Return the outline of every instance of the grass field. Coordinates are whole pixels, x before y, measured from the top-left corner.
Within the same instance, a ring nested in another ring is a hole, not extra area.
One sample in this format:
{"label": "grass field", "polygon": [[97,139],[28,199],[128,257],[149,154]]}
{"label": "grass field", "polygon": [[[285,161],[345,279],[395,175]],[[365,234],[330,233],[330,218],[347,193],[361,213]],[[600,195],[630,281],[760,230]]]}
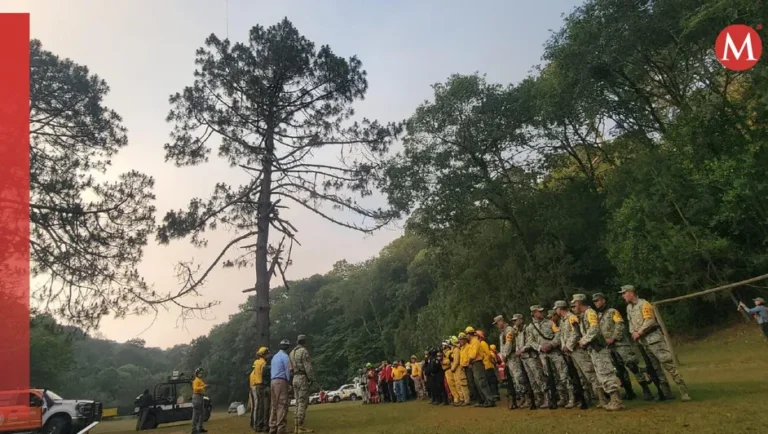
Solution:
{"label": "grass field", "polygon": [[[682,374],[689,385],[693,402],[676,401],[657,403],[629,402],[625,411],[609,413],[600,409],[578,410],[507,410],[505,406],[490,409],[474,408],[436,407],[420,402],[363,406],[358,403],[327,404],[311,406],[307,418],[307,426],[314,429],[316,433],[353,434],[383,433],[390,434],[431,434],[542,432],[575,433],[728,433],[764,431],[765,415],[768,410],[768,383],[764,377],[768,363],[768,342],[753,324],[732,328],[695,343],[685,344],[678,348]],[[216,412],[206,426],[211,434],[227,433],[242,434],[251,433],[247,419]],[[93,433],[123,433],[134,432],[135,420],[128,420],[101,423]],[[189,423],[156,429],[157,434],[189,433]],[[288,417],[290,433],[292,425],[292,411]]]}

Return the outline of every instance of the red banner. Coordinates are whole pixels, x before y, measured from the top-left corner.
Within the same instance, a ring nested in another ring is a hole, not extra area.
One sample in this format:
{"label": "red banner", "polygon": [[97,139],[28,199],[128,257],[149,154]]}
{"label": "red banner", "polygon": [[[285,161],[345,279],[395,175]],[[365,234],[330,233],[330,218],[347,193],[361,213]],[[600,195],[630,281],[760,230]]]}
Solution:
{"label": "red banner", "polygon": [[29,302],[30,292],[30,220],[29,216],[30,178],[29,108],[30,104],[30,49],[29,14],[0,14],[0,368],[0,390],[27,389],[30,382],[30,316]]}

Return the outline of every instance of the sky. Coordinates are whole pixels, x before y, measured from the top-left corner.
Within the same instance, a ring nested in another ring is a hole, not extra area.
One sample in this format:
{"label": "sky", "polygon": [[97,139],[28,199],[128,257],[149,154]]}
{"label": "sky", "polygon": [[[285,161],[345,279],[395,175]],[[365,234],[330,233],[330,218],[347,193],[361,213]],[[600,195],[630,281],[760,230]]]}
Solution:
{"label": "sky", "polygon": [[[328,44],[336,54],[346,57],[358,55],[368,73],[369,90],[365,99],[354,106],[358,115],[385,122],[403,120],[433,94],[430,85],[444,81],[452,74],[485,73],[490,82],[515,83],[530,73],[533,66],[540,63],[543,45],[552,30],[560,27],[563,15],[582,2],[578,0],[508,0],[465,2],[449,0],[393,1],[365,1],[143,0],[71,0],[47,1],[4,0],[0,12],[30,12],[31,16],[31,36],[42,41],[43,48],[82,64],[108,82],[111,90],[104,103],[121,115],[128,130],[129,145],[113,160],[112,174],[137,169],[154,177],[158,220],[169,210],[182,208],[194,197],[208,197],[216,182],[237,182],[243,174],[215,160],[203,166],[180,168],[164,161],[163,144],[168,142],[171,125],[166,123],[169,95],[193,83],[194,53],[211,33],[234,42],[245,41],[250,28],[257,24],[268,27],[287,17],[302,34],[318,46]],[[202,298],[221,302],[202,318],[180,323],[178,310],[160,311],[160,315],[122,319],[104,318],[99,334],[119,342],[140,336],[150,346],[165,348],[205,335],[215,325],[226,321],[248,297],[241,291],[255,284],[254,270],[216,269],[201,292]],[[297,228],[301,247],[295,248],[287,276],[290,281],[326,272],[338,261],[360,262],[370,258],[403,233],[400,224],[368,236],[334,225],[297,208],[286,213]],[[162,247],[150,242],[139,270],[162,293],[178,288],[172,269],[175,263],[192,259],[204,263],[213,259],[232,236],[221,231],[209,236],[209,248],[197,249],[183,239]],[[271,285],[278,286],[281,282],[274,278]]]}

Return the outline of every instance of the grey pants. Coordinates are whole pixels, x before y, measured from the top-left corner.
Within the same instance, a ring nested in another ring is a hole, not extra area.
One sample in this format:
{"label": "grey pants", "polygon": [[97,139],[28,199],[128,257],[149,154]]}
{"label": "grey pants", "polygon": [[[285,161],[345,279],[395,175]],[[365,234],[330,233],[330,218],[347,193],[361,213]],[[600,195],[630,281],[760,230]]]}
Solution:
{"label": "grey pants", "polygon": [[136,431],[143,430],[144,428],[144,424],[146,420],[149,410],[148,408],[142,408],[144,409],[140,409],[137,418]]}
{"label": "grey pants", "polygon": [[198,394],[194,394],[192,398],[193,409],[192,424],[192,433],[197,434],[202,432],[203,428],[204,413],[203,396]]}

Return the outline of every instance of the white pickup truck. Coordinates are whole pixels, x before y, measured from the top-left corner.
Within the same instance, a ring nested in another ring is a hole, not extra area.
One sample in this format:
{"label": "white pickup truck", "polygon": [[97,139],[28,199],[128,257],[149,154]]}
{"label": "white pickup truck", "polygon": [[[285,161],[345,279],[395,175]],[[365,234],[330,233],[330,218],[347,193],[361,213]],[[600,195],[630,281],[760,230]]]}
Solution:
{"label": "white pickup truck", "polygon": [[362,398],[363,394],[362,390],[358,384],[347,384],[342,386],[337,390],[328,392],[327,398],[329,402],[337,403],[343,400],[348,400],[355,401]]}
{"label": "white pickup truck", "polygon": [[48,434],[75,434],[93,422],[100,422],[102,415],[102,403],[89,400],[65,400],[50,390],[36,389],[25,389],[27,390],[4,391],[0,392],[0,432],[7,433],[38,433],[42,432]]}

